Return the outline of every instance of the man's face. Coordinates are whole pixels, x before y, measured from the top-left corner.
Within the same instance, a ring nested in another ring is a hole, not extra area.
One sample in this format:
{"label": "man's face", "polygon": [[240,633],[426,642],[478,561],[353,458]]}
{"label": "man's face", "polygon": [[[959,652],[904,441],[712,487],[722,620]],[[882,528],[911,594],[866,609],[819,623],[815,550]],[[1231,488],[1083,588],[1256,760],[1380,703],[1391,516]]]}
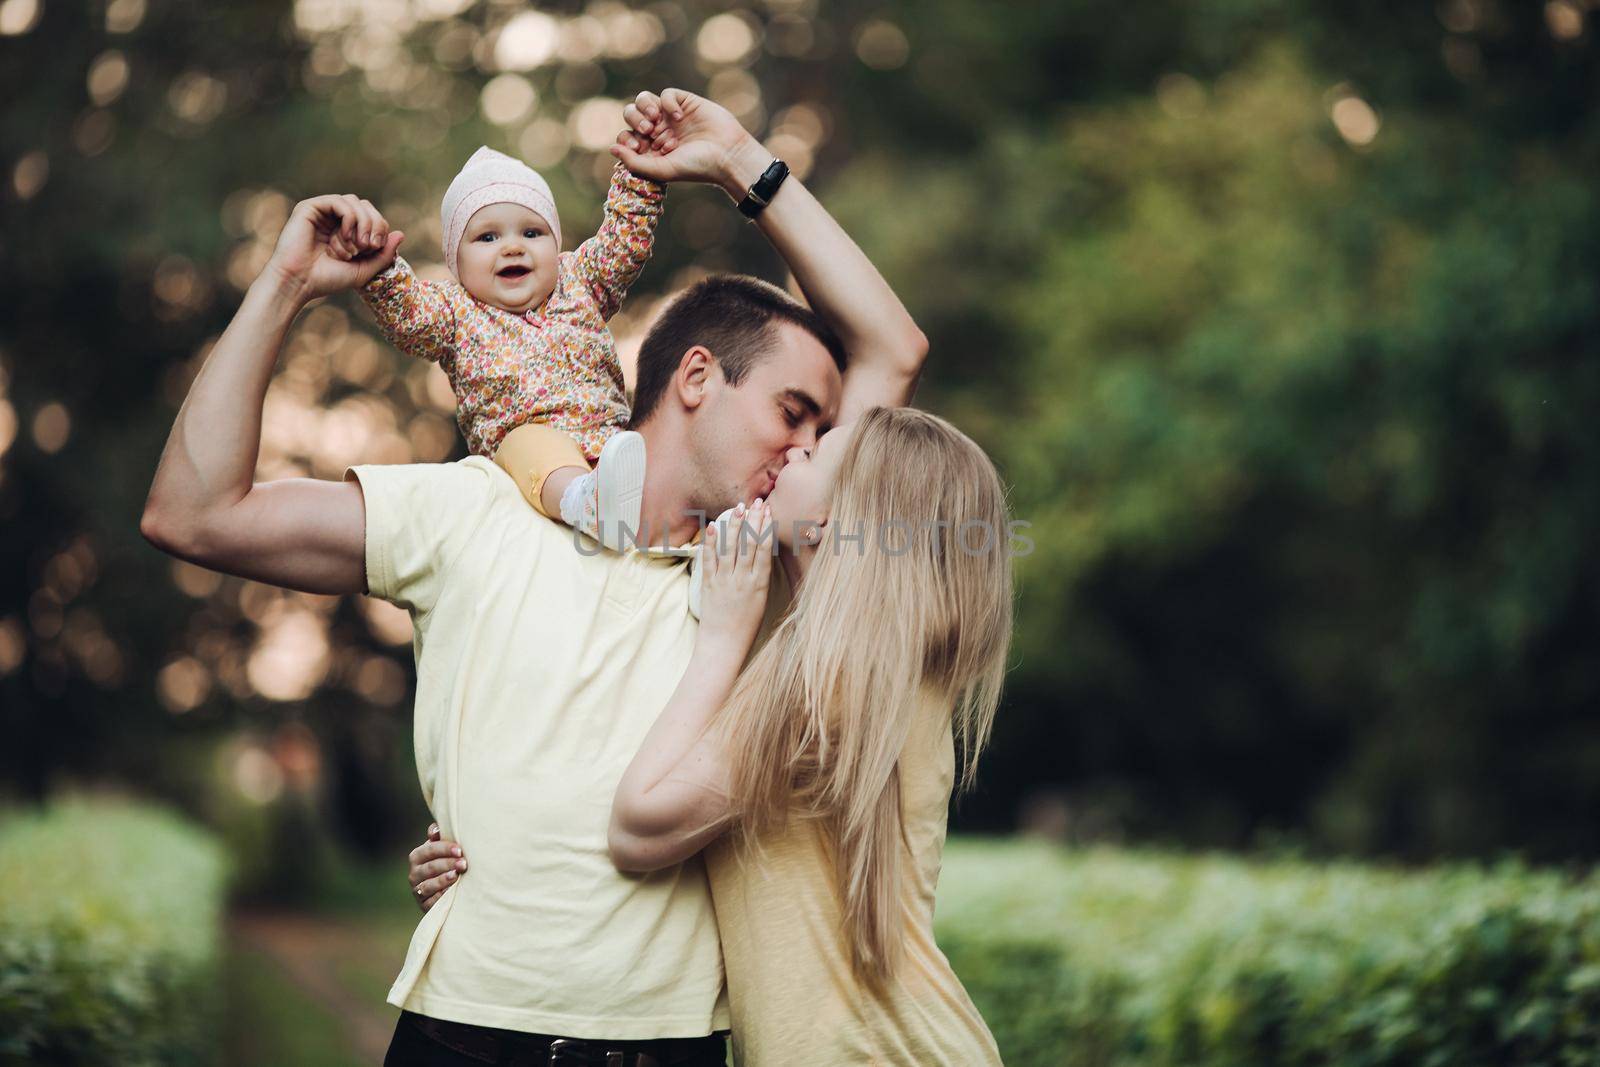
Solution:
{"label": "man's face", "polygon": [[842,391],[842,376],[825,347],[805,330],[784,321],[772,325],[772,348],[751,367],[738,387],[730,386],[717,370],[707,394],[707,401],[691,425],[703,497],[694,504],[713,515],[738,503],[770,495],[790,449],[811,449],[836,416]]}

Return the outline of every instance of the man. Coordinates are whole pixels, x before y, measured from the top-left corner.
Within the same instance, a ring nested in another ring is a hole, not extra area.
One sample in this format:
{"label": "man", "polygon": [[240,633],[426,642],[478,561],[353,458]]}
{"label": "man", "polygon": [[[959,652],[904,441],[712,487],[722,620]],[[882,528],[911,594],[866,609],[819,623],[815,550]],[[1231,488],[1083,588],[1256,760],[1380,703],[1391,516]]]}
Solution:
{"label": "man", "polygon": [[[568,532],[530,510],[509,477],[487,460],[354,469],[342,483],[295,478],[253,485],[264,396],[280,344],[306,301],[363,284],[392,261],[400,241],[367,201],[326,195],[297,204],[269,261],[197,377],[170,434],[140,528],[162,550],[217,570],[312,593],[370,593],[408,608],[417,632],[416,756],[423,792],[443,831],[470,849],[474,868],[423,919],[389,1000],[404,1008],[389,1063],[586,1062],[625,1065],[723,1063],[722,961],[699,861],[640,880],[617,874],[606,851],[609,804],[616,784],[689,658],[694,636],[683,559],[644,552],[582,554]],[[675,92],[639,95],[615,152],[647,178],[717,183],[739,201],[760,181],[758,226],[783,256],[817,314],[752,280],[701,284],[666,311],[642,345],[634,428],[644,436],[650,460],[642,525],[679,546],[694,537],[700,516],[765,493],[791,449],[809,449],[831,422],[909,398],[926,352],[926,341],[881,276],[796,177],[772,189],[769,154],[718,104]],[[335,232],[370,253],[350,263],[327,252]]]}

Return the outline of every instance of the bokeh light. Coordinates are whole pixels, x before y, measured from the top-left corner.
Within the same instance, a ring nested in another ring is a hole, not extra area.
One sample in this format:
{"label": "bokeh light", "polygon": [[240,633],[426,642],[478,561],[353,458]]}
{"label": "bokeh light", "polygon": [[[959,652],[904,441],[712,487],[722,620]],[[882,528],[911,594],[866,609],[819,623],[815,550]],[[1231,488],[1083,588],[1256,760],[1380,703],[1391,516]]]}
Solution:
{"label": "bokeh light", "polygon": [[36,26],[41,14],[40,0],[3,0],[0,4],[0,36],[15,36],[27,33]]}
{"label": "bokeh light", "polygon": [[227,87],[221,80],[203,71],[191,70],[183,73],[171,83],[167,93],[167,101],[173,113],[187,123],[197,126],[203,126],[213,121],[221,114],[227,103]]}
{"label": "bokeh light", "polygon": [[1581,37],[1584,31],[1584,10],[1572,0],[1548,0],[1544,7],[1545,20],[1550,33],[1558,40],[1571,41]]}
{"label": "bokeh light", "polygon": [[855,50],[858,57],[868,67],[879,70],[891,70],[904,65],[910,56],[910,44],[905,34],[897,25],[885,19],[873,19],[863,24],[855,34]]}
{"label": "bokeh light", "polygon": [[567,155],[571,144],[566,125],[558,120],[546,117],[541,117],[528,124],[519,136],[517,144],[522,158],[531,166],[538,168],[550,167],[560,163]]}
{"label": "bokeh light", "polygon": [[509,126],[524,118],[536,105],[538,98],[537,91],[526,78],[514,73],[506,73],[491,79],[483,88],[480,98],[480,104],[484,117],[496,125]]}
{"label": "bokeh light", "polygon": [[22,622],[14,616],[0,617],[0,677],[11,674],[19,668],[26,658],[27,646],[27,638]]}
{"label": "bokeh light", "polygon": [[0,399],[0,458],[4,457],[16,439],[17,429],[16,411],[9,401]]}
{"label": "bokeh light", "polygon": [[100,155],[110,147],[116,135],[116,123],[112,113],[101,109],[90,109],[81,113],[73,125],[72,140],[80,155],[91,158]]}
{"label": "bokeh light", "polygon": [[46,454],[59,452],[69,441],[72,429],[71,415],[65,405],[59,402],[51,401],[41,406],[34,415],[31,430],[34,444]]}
{"label": "bokeh light", "polygon": [[400,703],[407,694],[407,679],[404,669],[390,657],[379,655],[364,657],[352,683],[352,688],[367,701],[378,706],[391,707]]}
{"label": "bokeh light", "polygon": [[173,560],[170,566],[171,579],[174,585],[187,596],[196,599],[206,599],[217,593],[223,582],[223,576],[214,571],[194,565],[182,560]]}
{"label": "bokeh light", "polygon": [[191,711],[205,700],[211,690],[211,675],[207,668],[198,660],[191,656],[180,656],[172,659],[161,668],[156,677],[158,696],[165,707],[176,715]]}
{"label": "bokeh light", "polygon": [[328,671],[330,650],[325,621],[319,614],[288,600],[274,598],[260,614],[260,632],[246,662],[246,677],[256,692],[271,700],[288,702],[306,699]]}
{"label": "bokeh light", "polygon": [[12,171],[12,186],[19,200],[29,200],[41,191],[49,177],[49,157],[44,151],[36,150],[27,153],[20,158]]}
{"label": "bokeh light", "polygon": [[233,782],[240,795],[254,804],[265,805],[274,801],[282,794],[285,784],[284,774],[278,763],[264,747],[253,743],[244,745],[237,750],[231,766]]}
{"label": "bokeh light", "polygon": [[1371,144],[1378,134],[1381,123],[1378,115],[1367,102],[1354,95],[1341,95],[1330,107],[1330,116],[1340,135],[1352,146],[1362,148]]}
{"label": "bokeh light", "polygon": [[115,34],[129,34],[140,25],[146,13],[146,0],[111,0],[106,9],[106,31]]}
{"label": "bokeh light", "polygon": [[593,98],[573,109],[568,125],[573,142],[582,148],[592,151],[604,150],[613,142],[617,134],[624,126],[622,101],[608,98]]}
{"label": "bokeh light", "polygon": [[740,64],[750,61],[760,45],[760,32],[753,19],[741,12],[727,12],[709,17],[702,25],[696,37],[696,46],[700,57],[709,63],[720,65]]}
{"label": "bokeh light", "polygon": [[[164,557],[138,540],[138,512],[164,433],[300,198],[330,191],[368,196],[407,237],[403,253],[422,279],[445,282],[438,203],[452,175],[478,143],[517,154],[549,178],[574,248],[599,223],[624,101],[671,83],[722,103],[829,208],[892,282],[935,347],[917,401],[950,416],[991,451],[1040,538],[1021,575],[1019,651],[984,788],[961,817],[1059,840],[1164,834],[1188,843],[1346,850],[1487,854],[1521,833],[1552,854],[1588,855],[1583,747],[1540,741],[1511,766],[1523,736],[1581,737],[1589,682],[1585,559],[1586,353],[1593,142],[1594,0],[1439,0],[1407,14],[1378,5],[1300,5],[1286,13],[1195,5],[1159,26],[1083,17],[1082,9],[703,0],[294,0],[277,11],[214,4],[203,13],[142,0],[0,0],[0,44],[41,70],[16,81],[0,197],[12,210],[1,238],[15,273],[0,386],[0,523],[16,579],[0,614],[3,703],[29,715],[13,760],[19,795],[105,775],[145,781],[265,858],[284,840],[393,864],[425,817],[408,762],[415,631],[408,611],[367,597],[302,596]],[[466,452],[446,371],[386,342],[357,295],[315,301],[289,329],[267,388],[254,478],[339,478],[351,463],[446,462]],[[642,336],[670,292],[716,271],[750,271],[801,289],[718,188],[673,188],[650,263],[610,326],[630,384]],[[245,893],[277,903],[248,861]],[[1497,796],[1505,781],[1539,782],[1528,795]]]}
{"label": "bokeh light", "polygon": [[560,42],[560,25],[552,16],[536,11],[523,11],[512,17],[500,30],[494,41],[494,61],[500,69],[508,71],[529,71],[544,65],[554,54]]}
{"label": "bokeh light", "polygon": [[100,55],[91,63],[87,77],[87,89],[90,99],[96,106],[105,107],[114,102],[126,88],[129,80],[130,70],[126,57],[121,51],[111,50]]}
{"label": "bokeh light", "polygon": [[387,645],[408,645],[413,639],[413,628],[410,615],[407,611],[387,602],[372,598],[363,598],[360,602],[360,609],[370,631],[377,640]]}

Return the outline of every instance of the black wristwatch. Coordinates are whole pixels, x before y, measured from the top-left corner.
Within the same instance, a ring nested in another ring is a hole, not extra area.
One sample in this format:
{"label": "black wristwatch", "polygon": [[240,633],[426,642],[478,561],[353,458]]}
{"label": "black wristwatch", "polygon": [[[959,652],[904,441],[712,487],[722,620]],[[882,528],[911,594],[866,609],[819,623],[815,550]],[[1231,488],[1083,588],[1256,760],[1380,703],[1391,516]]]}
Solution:
{"label": "black wristwatch", "polygon": [[758,179],[749,189],[738,205],[739,211],[752,221],[766,208],[789,173],[789,168],[782,160],[775,158]]}

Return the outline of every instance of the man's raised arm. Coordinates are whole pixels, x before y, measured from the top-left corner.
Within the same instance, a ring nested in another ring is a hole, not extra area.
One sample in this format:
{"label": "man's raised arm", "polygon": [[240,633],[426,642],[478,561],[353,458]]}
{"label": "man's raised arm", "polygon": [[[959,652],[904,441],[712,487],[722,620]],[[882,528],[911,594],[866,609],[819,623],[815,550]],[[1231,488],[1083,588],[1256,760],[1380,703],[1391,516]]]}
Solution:
{"label": "man's raised arm", "polygon": [[[784,259],[811,305],[839,335],[849,356],[838,423],[851,422],[872,406],[902,406],[909,402],[927,354],[927,340],[895,293],[857,245],[795,175],[789,175],[756,222]],[[737,202],[772,161],[772,156],[724,107],[681,90],[667,89],[661,96],[642,92],[624,113],[635,138],[624,132],[613,151],[636,173],[661,180],[710,181],[722,187]]]}
{"label": "man's raised arm", "polygon": [[[365,591],[363,499],[358,484],[301,478],[254,484],[264,398],[282,341],[299,311],[313,298],[362,284],[391,262],[403,235],[390,232],[381,215],[368,203],[351,196],[323,196],[299,203],[285,226],[270,262],[251,286],[238,312],[207,358],[181,408],[165,448],[141,518],[141,533],[161,550],[212,569],[281,586],[316,593],[357,593]],[[347,261],[329,250],[333,240],[360,251],[362,258]]]}

